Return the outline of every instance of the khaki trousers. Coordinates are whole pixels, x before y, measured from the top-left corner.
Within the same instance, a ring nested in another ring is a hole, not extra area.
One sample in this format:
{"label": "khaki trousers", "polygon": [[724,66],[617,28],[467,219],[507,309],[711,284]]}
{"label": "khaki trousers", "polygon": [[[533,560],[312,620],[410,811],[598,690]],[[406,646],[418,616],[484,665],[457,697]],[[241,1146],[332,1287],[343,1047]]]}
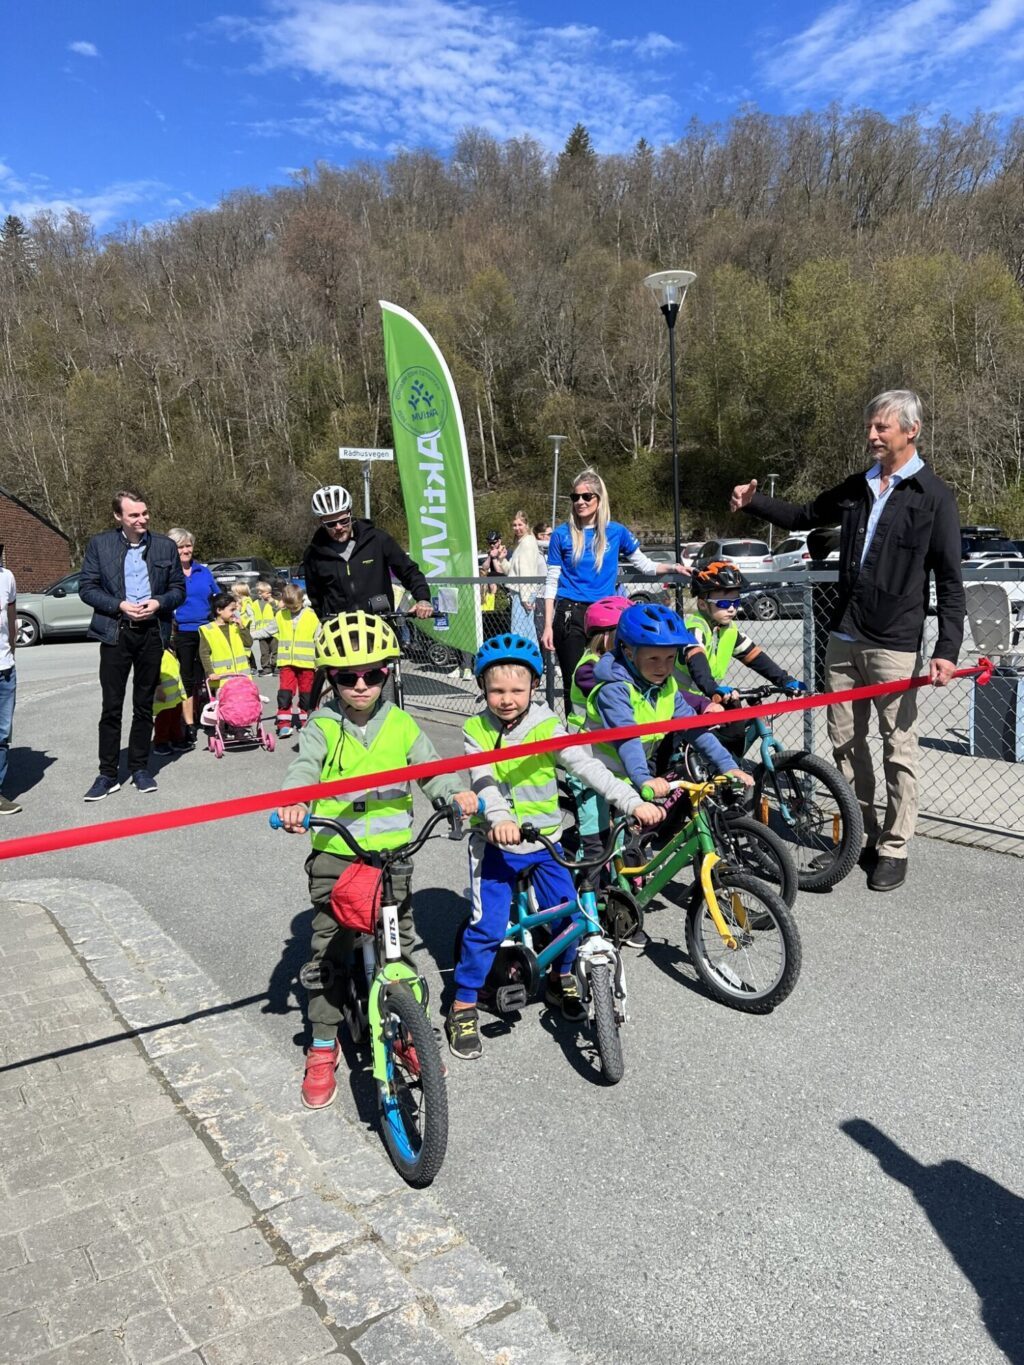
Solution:
{"label": "khaki trousers", "polygon": [[[911,691],[878,698],[830,705],[827,712],[827,726],[836,764],[853,787],[862,811],[867,842],[876,844],[879,855],[904,860],[908,855],[907,846],[914,833],[918,807],[917,778],[917,692]],[[917,653],[889,650],[829,635],[825,659],[827,689],[834,691],[906,678],[920,671],[921,659]],[[886,810],[880,826],[875,805],[875,777],[868,741],[872,708],[876,714],[883,747],[883,768],[886,791]]]}

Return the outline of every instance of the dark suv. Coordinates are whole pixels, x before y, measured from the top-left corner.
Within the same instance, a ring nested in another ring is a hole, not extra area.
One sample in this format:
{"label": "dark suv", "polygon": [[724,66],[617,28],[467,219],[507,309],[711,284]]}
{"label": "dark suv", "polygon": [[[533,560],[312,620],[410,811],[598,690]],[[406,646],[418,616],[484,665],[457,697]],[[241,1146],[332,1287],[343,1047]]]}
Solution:
{"label": "dark suv", "polygon": [[252,590],[258,580],[271,581],[278,577],[278,572],[268,560],[257,556],[226,558],[205,561],[216,581],[222,588],[227,589],[235,582],[246,582]]}
{"label": "dark suv", "polygon": [[982,526],[967,526],[961,528],[961,555],[963,560],[979,559],[985,557],[1015,555],[1019,552],[1014,541],[1005,538],[999,528]]}

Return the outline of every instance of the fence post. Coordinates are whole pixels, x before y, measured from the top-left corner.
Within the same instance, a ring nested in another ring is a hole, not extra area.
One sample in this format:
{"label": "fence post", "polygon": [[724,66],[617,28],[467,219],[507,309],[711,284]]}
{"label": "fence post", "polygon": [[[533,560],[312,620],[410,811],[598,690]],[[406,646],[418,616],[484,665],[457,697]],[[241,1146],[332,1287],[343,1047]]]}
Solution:
{"label": "fence post", "polygon": [[[816,625],[813,604],[814,585],[811,580],[811,570],[805,572],[803,587],[803,676],[807,687],[813,691],[817,685],[817,676],[815,650]],[[814,752],[815,709],[808,709],[803,714],[803,745],[807,751]]]}

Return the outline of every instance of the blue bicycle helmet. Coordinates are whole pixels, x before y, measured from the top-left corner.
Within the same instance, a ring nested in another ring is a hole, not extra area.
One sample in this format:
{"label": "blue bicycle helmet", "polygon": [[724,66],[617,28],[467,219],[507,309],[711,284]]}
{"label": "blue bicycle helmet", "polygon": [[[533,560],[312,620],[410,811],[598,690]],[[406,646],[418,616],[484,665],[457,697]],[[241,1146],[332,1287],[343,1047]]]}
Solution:
{"label": "blue bicycle helmet", "polygon": [[698,642],[682,619],[675,611],[659,603],[646,603],[633,605],[623,613],[619,620],[616,633],[616,644],[634,647],[666,647],[679,648],[694,645]]}
{"label": "blue bicycle helmet", "polygon": [[536,644],[520,635],[502,634],[485,641],[475,657],[473,669],[475,678],[480,679],[485,669],[498,664],[520,664],[529,668],[538,680],[542,677],[544,667],[541,652]]}

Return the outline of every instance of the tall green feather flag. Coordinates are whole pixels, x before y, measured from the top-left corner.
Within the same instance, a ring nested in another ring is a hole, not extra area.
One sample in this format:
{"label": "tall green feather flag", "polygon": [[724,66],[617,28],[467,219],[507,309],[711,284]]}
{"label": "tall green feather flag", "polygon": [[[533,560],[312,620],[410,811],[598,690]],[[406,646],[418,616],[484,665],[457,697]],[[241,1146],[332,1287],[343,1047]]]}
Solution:
{"label": "tall green feather flag", "polygon": [[[478,576],[474,505],[464,425],[452,377],[441,352],[425,327],[407,311],[382,299],[381,306],[386,369],[390,396],[394,449],[409,530],[409,552],[429,580]],[[457,588],[431,584],[435,609],[447,614],[447,630],[438,622],[420,623],[428,632],[446,644],[469,653],[475,652],[482,637],[478,588],[468,584]]]}

